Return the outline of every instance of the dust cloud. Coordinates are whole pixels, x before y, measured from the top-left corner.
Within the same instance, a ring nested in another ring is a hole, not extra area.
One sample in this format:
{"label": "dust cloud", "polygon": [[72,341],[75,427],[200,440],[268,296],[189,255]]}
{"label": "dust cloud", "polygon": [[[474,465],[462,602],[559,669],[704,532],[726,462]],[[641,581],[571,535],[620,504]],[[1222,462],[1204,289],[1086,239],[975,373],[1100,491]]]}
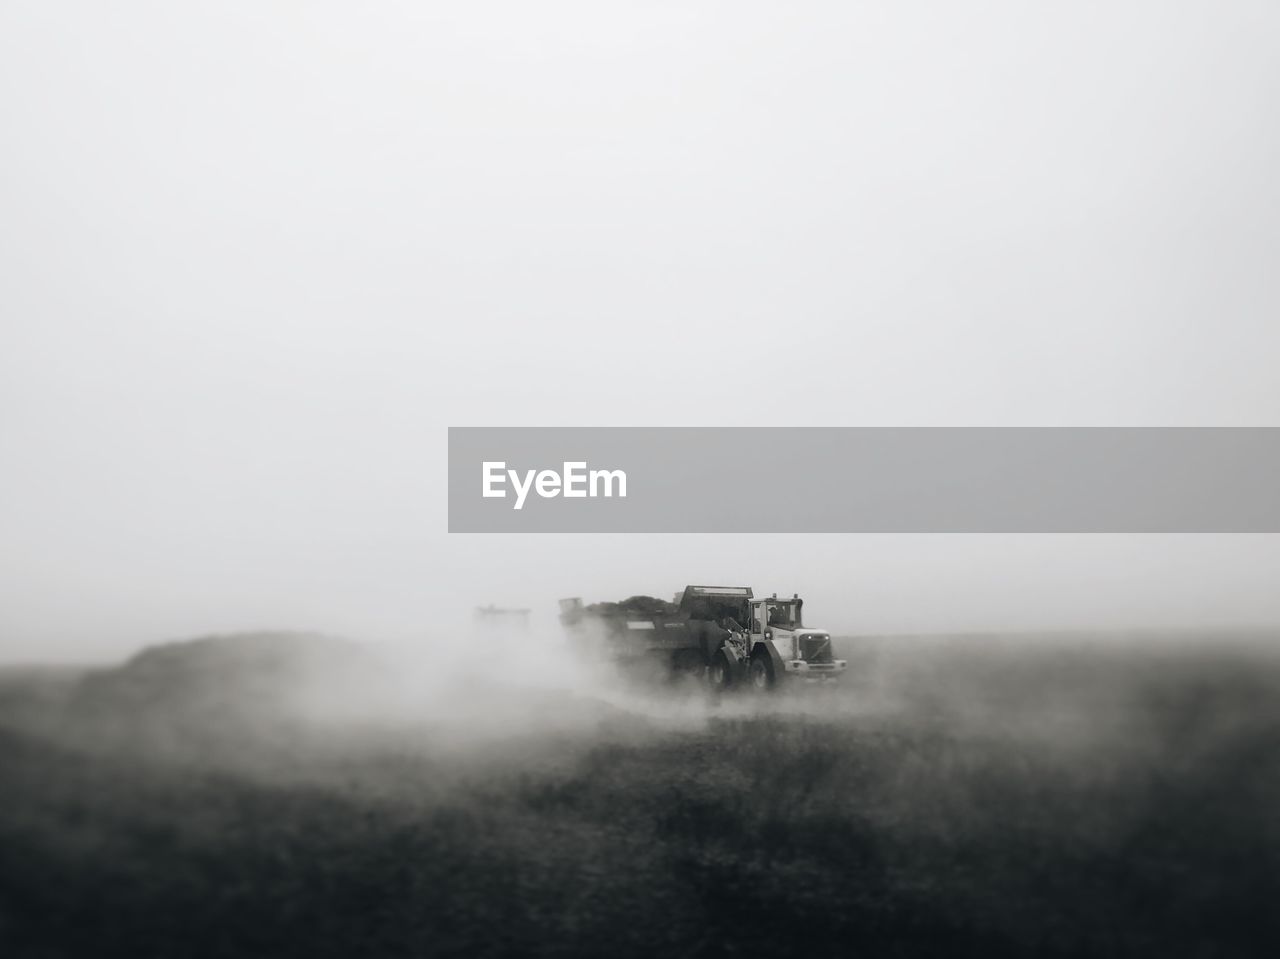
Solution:
{"label": "dust cloud", "polygon": [[697,679],[628,672],[581,655],[559,631],[470,625],[428,644],[376,643],[294,632],[218,636],[152,647],[109,669],[0,670],[0,777],[7,799],[0,817],[0,930],[21,954],[354,955],[598,955],[603,941],[613,954],[775,955],[802,944],[811,956],[846,955],[851,948],[926,957],[946,941],[954,954],[1167,955],[1248,955],[1277,930],[1268,887],[1280,850],[1272,819],[1280,784],[1280,648],[1275,634],[864,636],[837,640],[850,672],[838,686],[712,696]]}

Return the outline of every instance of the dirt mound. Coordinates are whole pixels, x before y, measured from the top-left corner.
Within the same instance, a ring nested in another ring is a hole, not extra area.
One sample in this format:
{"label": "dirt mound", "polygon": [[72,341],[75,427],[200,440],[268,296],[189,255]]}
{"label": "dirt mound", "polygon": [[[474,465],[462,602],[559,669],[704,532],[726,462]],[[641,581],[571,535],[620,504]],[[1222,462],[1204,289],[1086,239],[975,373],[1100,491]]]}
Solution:
{"label": "dirt mound", "polygon": [[91,673],[82,679],[69,702],[69,719],[91,723],[104,730],[126,729],[135,734],[143,727],[159,735],[226,734],[275,723],[348,718],[365,703],[377,702],[389,685],[389,674],[370,650],[350,641],[317,634],[280,632],[212,636],[146,648],[121,666]]}
{"label": "dirt mound", "polygon": [[618,602],[605,602],[593,604],[586,607],[588,612],[607,615],[622,612],[648,616],[667,615],[675,614],[678,607],[674,604],[651,596],[637,595]]}

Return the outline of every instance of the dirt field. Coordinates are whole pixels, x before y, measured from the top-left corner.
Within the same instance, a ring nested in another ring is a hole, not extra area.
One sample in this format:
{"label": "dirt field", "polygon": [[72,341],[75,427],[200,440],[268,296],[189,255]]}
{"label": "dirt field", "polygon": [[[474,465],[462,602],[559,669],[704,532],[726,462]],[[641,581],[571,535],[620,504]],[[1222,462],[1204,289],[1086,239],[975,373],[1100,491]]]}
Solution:
{"label": "dirt field", "polygon": [[[8,956],[633,956],[870,955],[1273,956],[1280,941],[1280,642],[1276,637],[1062,637],[845,639],[839,651],[853,662],[850,682],[815,695],[710,703],[688,691],[508,689],[490,683],[434,693],[432,710],[315,717],[324,684],[297,700],[298,656],[312,641],[249,638],[174,649],[105,673],[10,669],[0,681],[0,950]],[[302,672],[353,675],[356,652],[333,645]]]}

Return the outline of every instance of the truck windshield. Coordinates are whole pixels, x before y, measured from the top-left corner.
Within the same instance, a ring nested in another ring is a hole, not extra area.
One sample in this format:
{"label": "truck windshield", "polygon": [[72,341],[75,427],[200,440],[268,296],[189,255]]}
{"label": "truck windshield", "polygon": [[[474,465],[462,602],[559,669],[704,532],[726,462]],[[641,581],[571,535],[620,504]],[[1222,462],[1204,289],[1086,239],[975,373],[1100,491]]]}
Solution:
{"label": "truck windshield", "polygon": [[798,604],[791,602],[785,603],[768,603],[768,625],[785,629],[794,629],[799,627]]}

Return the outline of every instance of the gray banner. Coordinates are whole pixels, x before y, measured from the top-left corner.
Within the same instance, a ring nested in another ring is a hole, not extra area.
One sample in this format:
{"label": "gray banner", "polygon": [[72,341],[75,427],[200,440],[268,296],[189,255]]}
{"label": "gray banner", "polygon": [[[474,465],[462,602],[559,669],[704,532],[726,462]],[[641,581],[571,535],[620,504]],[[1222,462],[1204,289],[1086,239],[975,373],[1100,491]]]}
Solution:
{"label": "gray banner", "polygon": [[572,428],[449,428],[449,532],[781,533],[1252,532],[1280,533],[1280,428]]}

